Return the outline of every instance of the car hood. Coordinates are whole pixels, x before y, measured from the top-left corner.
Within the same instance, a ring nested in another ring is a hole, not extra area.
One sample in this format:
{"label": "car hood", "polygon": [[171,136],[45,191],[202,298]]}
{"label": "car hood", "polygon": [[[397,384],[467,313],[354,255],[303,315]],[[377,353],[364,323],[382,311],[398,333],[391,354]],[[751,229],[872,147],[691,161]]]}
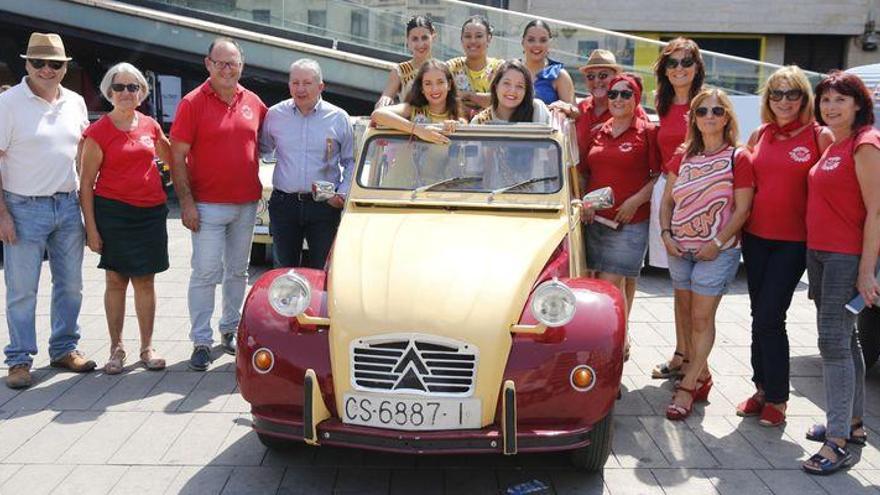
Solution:
{"label": "car hood", "polygon": [[351,385],[349,346],[353,339],[385,334],[416,333],[434,335],[465,342],[479,349],[477,380],[474,396],[482,399],[483,425],[493,422],[495,405],[511,342],[510,326],[518,321],[533,284],[545,264],[568,231],[567,218],[559,212],[511,211],[490,212],[436,209],[354,208],[344,215],[334,244],[329,280],[328,309],[331,320],[331,355],[338,408]]}

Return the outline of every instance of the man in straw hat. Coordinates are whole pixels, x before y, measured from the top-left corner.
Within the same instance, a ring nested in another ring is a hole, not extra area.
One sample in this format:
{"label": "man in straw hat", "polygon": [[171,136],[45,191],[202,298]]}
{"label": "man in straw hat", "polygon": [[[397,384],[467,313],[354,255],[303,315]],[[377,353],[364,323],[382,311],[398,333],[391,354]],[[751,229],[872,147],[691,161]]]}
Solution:
{"label": "man in straw hat", "polygon": [[80,332],[77,322],[82,300],[82,267],[84,238],[77,191],[75,164],[81,135],[88,124],[87,109],[83,98],[61,86],[69,61],[61,38],[56,34],[32,33],[25,55],[27,74],[20,83],[0,95],[0,176],[3,192],[0,198],[0,239],[3,243],[6,287],[6,313],[10,342],[5,348],[5,361],[9,368],[6,383],[11,388],[30,387],[32,357],[37,351],[35,324],[36,298],[43,254],[47,249],[52,277],[49,352],[51,366],[78,372],[91,371],[97,365],[76,350]]}

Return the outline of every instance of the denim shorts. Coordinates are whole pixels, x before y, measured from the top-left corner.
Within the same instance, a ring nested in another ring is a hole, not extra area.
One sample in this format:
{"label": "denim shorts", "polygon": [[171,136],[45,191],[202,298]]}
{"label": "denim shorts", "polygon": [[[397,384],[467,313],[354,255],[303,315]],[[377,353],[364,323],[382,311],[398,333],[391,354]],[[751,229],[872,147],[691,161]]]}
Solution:
{"label": "denim shorts", "polygon": [[726,293],[730,284],[735,278],[741,257],[741,249],[737,247],[721,251],[716,259],[709,261],[695,260],[695,253],[687,252],[682,257],[668,256],[670,277],[674,288],[681,290],[688,290],[701,295],[712,296],[720,296]]}
{"label": "denim shorts", "polygon": [[648,238],[649,223],[648,220],[633,224],[625,224],[618,230],[614,230],[595,221],[586,225],[586,237],[587,265],[589,269],[604,273],[609,273],[629,277],[638,277],[646,254]]}

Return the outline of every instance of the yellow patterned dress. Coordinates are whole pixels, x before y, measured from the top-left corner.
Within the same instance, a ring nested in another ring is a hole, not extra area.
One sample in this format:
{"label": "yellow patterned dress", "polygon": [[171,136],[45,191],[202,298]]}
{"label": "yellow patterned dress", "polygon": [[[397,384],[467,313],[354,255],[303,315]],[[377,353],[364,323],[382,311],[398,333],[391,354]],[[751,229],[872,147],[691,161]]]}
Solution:
{"label": "yellow patterned dress", "polygon": [[418,70],[415,66],[412,59],[396,65],[395,69],[401,84],[400,91],[398,94],[398,100],[401,102],[405,102],[416,76]]}

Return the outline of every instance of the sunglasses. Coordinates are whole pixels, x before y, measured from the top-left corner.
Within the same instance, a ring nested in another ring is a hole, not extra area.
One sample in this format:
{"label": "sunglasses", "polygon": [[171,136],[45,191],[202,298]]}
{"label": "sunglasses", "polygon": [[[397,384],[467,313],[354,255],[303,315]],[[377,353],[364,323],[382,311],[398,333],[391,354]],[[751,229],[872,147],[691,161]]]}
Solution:
{"label": "sunglasses", "polygon": [[228,62],[216,60],[209,58],[212,63],[216,69],[238,69],[243,64],[239,61]]}
{"label": "sunglasses", "polygon": [[59,70],[63,68],[66,63],[65,61],[48,60],[36,59],[28,59],[28,62],[36,69],[42,69],[44,66],[48,65],[50,69],[55,70]]}
{"label": "sunglasses", "polygon": [[590,73],[586,74],[585,77],[588,81],[593,81],[598,78],[600,80],[604,80],[611,76],[611,74],[610,73],[602,72],[597,73],[599,74]]}
{"label": "sunglasses", "polygon": [[695,109],[695,113],[697,117],[705,117],[709,114],[710,110],[713,116],[719,117],[723,117],[726,113],[726,108],[719,106],[710,107],[699,107]]}
{"label": "sunglasses", "polygon": [[683,68],[689,68],[693,66],[696,62],[695,58],[689,57],[678,59],[673,58],[669,57],[666,61],[665,65],[667,69],[675,69],[679,67],[679,64]]}
{"label": "sunglasses", "polygon": [[797,101],[801,99],[803,95],[803,91],[799,89],[791,89],[786,91],[780,90],[770,90],[768,95],[770,100],[778,102],[783,100],[783,98],[789,101]]}
{"label": "sunglasses", "polygon": [[122,92],[126,90],[131,93],[137,93],[142,87],[138,84],[127,84],[115,83],[110,86],[114,92]]}
{"label": "sunglasses", "polygon": [[607,90],[607,96],[609,100],[614,100],[618,98],[618,96],[624,100],[630,100],[634,95],[633,91],[629,90]]}

